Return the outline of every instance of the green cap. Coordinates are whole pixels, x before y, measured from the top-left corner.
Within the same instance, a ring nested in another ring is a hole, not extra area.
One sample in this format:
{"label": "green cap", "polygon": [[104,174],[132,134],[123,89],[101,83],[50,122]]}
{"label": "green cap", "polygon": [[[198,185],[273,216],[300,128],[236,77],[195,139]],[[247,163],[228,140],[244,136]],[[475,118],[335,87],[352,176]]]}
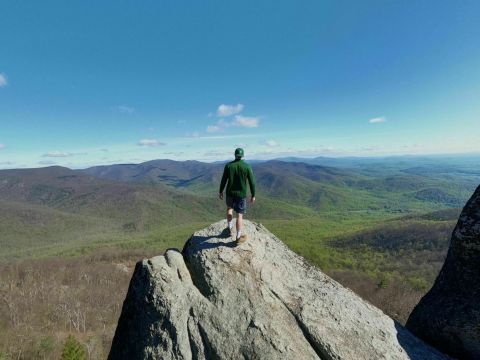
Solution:
{"label": "green cap", "polygon": [[244,150],[241,148],[237,148],[235,151],[235,157],[243,157],[244,155]]}

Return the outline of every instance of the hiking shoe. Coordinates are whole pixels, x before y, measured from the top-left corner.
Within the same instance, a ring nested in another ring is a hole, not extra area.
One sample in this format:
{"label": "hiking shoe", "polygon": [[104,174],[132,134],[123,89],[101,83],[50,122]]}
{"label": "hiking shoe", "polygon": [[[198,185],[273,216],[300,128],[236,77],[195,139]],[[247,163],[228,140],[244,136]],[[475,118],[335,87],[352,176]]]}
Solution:
{"label": "hiking shoe", "polygon": [[247,236],[245,235],[241,235],[236,241],[237,245],[240,244],[244,243],[247,240]]}

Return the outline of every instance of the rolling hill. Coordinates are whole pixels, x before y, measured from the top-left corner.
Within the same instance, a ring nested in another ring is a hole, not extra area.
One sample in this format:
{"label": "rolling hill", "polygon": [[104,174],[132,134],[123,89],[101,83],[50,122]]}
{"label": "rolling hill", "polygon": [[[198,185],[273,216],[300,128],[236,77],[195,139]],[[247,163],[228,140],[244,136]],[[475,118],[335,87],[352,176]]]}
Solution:
{"label": "rolling hill", "polygon": [[[438,176],[410,173],[406,171],[420,162],[426,172],[431,167],[434,175],[438,165],[436,161],[431,165],[418,159],[397,161],[386,159],[383,163],[379,160],[349,162],[349,160],[328,160],[333,163],[345,162],[354,168],[326,166],[315,164],[315,158],[308,163],[276,160],[253,163],[253,169],[258,183],[259,193],[266,197],[306,207],[318,211],[343,210],[381,210],[386,209],[392,211],[417,210],[434,210],[444,207],[457,207],[465,201],[477,183],[480,175],[465,177],[463,173],[453,173],[448,179],[442,174]],[[156,160],[138,164],[130,164],[95,167],[82,170],[87,174],[105,179],[126,182],[156,184],[163,184],[171,188],[197,194],[215,195],[223,168],[223,163],[203,163],[196,161],[181,162],[170,160]],[[372,162],[376,169],[371,171]]]}
{"label": "rolling hill", "polygon": [[[157,255],[171,247],[180,248],[193,232],[221,218],[226,207],[217,194],[223,164],[192,161],[155,160],[140,164],[121,164],[76,170],[60,167],[0,170],[0,293],[6,301],[0,303],[0,325],[6,330],[0,337],[0,356],[11,344],[20,335],[31,342],[18,347],[28,349],[36,359],[43,344],[50,344],[58,333],[78,325],[76,315],[86,316],[87,332],[76,331],[86,342],[95,341],[100,352],[109,347],[111,335],[104,333],[114,327],[135,259]],[[350,165],[331,166],[342,159],[326,164],[285,161],[252,162],[257,181],[257,203],[249,208],[247,217],[263,223],[293,250],[400,322],[404,322],[411,310],[432,283],[443,261],[448,245],[448,240],[461,206],[479,182],[475,166],[460,171],[457,166],[422,163],[405,159],[400,162],[344,160]],[[11,314],[17,316],[13,325]]]}
{"label": "rolling hill", "polygon": [[[197,225],[213,221],[222,216],[225,204],[217,199],[218,185],[224,163],[205,163],[194,161],[155,160],[139,164],[121,164],[76,170],[56,166],[36,169],[0,170],[0,211],[2,215],[0,234],[4,242],[0,256],[21,257],[61,252],[68,248],[91,247],[117,243],[125,243],[134,246],[152,242],[151,238],[169,229],[179,229],[170,240],[174,242]],[[249,217],[281,226],[285,222],[296,228],[301,218],[313,223],[343,223],[363,218],[364,226],[357,225],[357,230],[365,230],[383,220],[411,213],[418,214],[457,207],[463,203],[477,183],[462,176],[450,182],[442,176],[438,178],[408,173],[402,170],[392,173],[391,168],[383,173],[368,174],[364,168],[348,168],[274,160],[252,163],[257,182],[257,196],[259,200],[248,212]],[[403,164],[408,169],[414,164]],[[303,227],[300,232],[308,232]]]}

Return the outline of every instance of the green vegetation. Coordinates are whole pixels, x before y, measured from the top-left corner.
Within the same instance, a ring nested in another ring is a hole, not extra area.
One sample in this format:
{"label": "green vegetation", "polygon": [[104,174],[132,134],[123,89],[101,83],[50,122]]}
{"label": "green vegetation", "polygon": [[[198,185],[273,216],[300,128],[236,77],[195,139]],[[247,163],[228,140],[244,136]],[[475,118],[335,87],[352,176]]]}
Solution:
{"label": "green vegetation", "polygon": [[86,353],[82,345],[77,341],[73,335],[69,335],[66,340],[65,343],[62,353],[61,358],[61,360],[86,360]]}
{"label": "green vegetation", "polygon": [[[36,359],[61,358],[67,333],[74,334],[77,342],[72,348],[91,358],[105,359],[135,261],[164,252],[168,247],[181,248],[192,233],[223,217],[224,203],[217,198],[218,184],[223,165],[160,160],[137,165],[117,165],[77,171],[59,167],[0,171],[0,299],[0,328],[5,329],[0,335],[0,358]],[[249,208],[247,218],[260,222],[296,252],[400,322],[404,322],[412,308],[433,282],[444,260],[449,240],[462,206],[480,181],[480,166],[470,163],[462,167],[406,159],[399,162],[358,161],[348,160],[350,166],[331,167],[278,161],[253,164],[257,182],[257,203]],[[19,334],[28,341],[16,342]]]}

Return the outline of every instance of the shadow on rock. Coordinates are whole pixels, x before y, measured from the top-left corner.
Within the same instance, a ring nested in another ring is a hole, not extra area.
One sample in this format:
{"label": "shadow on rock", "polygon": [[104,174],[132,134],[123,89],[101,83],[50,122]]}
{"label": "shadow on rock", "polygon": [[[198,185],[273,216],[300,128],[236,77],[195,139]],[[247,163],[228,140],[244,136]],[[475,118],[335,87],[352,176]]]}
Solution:
{"label": "shadow on rock", "polygon": [[184,254],[187,248],[189,253],[196,253],[205,250],[221,247],[235,248],[238,244],[234,241],[218,241],[219,238],[226,239],[231,237],[228,229],[224,229],[221,233],[217,235],[205,236],[198,236],[192,235],[183,248],[182,253]]}
{"label": "shadow on rock", "polygon": [[[425,349],[427,346],[424,342],[419,339],[415,337],[406,329],[401,325],[395,321],[395,326],[397,333],[397,337],[398,343],[403,349],[410,359],[428,359],[432,352],[437,354],[440,358],[444,357],[447,358],[445,355],[433,348],[428,349],[428,353]],[[425,354],[421,353],[425,350]]]}

